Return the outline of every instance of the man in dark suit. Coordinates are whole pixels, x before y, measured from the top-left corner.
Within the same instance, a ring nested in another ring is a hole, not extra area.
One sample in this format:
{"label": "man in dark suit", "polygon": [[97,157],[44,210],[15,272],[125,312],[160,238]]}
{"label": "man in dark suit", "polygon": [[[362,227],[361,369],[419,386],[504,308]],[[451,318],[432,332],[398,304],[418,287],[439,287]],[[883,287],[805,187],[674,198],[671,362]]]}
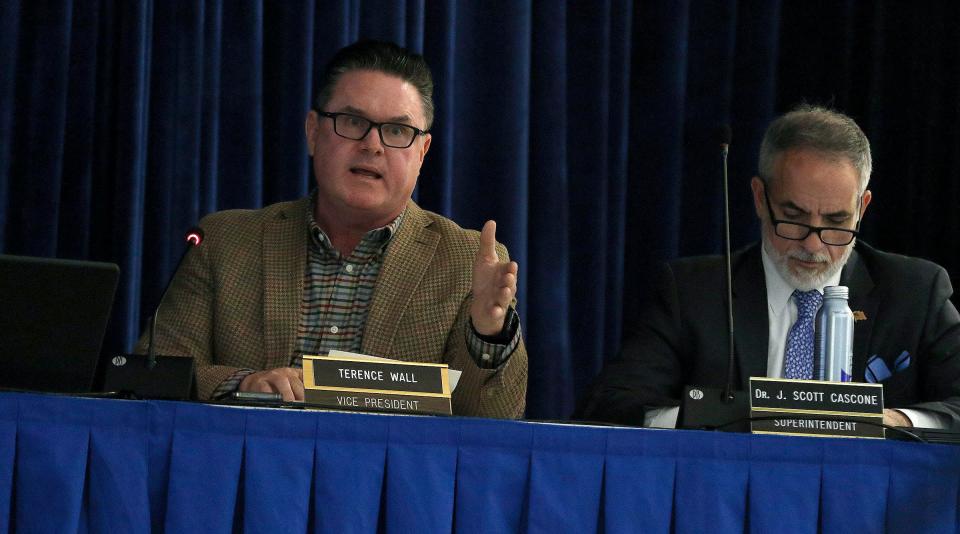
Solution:
{"label": "man in dark suit", "polygon": [[[733,255],[732,270],[736,360],[740,388],[746,389],[750,375],[810,379],[812,370],[812,337],[799,334],[813,331],[809,311],[817,312],[824,286],[847,285],[855,321],[853,356],[853,380],[883,382],[886,406],[884,422],[891,425],[947,428],[960,431],[960,315],[949,299],[953,291],[945,269],[924,260],[881,252],[854,239],[872,196],[867,186],[871,170],[870,143],[852,119],[835,111],[803,105],[773,122],[765,134],[759,161],[760,176],[750,182],[756,211],[762,223],[762,241]],[[656,278],[656,287],[637,324],[632,325],[619,358],[607,365],[576,416],[582,419],[670,427],[675,423],[682,385],[723,386],[726,380],[728,351],[724,259],[715,256],[681,259],[664,266]]]}

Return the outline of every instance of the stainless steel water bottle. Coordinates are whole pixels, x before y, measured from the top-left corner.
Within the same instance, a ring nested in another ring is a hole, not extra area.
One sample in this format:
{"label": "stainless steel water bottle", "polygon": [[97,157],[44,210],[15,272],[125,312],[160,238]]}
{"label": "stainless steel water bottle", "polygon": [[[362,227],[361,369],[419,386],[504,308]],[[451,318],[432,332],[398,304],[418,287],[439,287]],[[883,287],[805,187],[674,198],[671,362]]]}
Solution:
{"label": "stainless steel water bottle", "polygon": [[854,326],[854,316],[848,305],[849,289],[845,286],[829,286],[824,288],[823,301],[815,320],[815,362],[816,366],[814,377],[825,381],[848,382],[852,380],[852,353]]}

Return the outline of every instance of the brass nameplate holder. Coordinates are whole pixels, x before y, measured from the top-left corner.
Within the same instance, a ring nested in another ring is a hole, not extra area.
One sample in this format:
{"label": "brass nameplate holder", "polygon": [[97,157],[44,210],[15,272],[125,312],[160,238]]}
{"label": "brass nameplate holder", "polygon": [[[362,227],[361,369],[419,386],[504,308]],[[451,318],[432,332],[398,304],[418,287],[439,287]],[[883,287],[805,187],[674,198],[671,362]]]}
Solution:
{"label": "brass nameplate holder", "polygon": [[763,417],[767,419],[751,421],[752,434],[784,434],[823,437],[854,437],[883,439],[886,433],[880,425],[883,421],[883,386],[879,384],[837,382],[750,377],[751,417]]}
{"label": "brass nameplate holder", "polygon": [[305,391],[304,402],[340,409],[452,415],[449,369],[447,364],[424,363],[342,356],[303,355],[303,370]]}

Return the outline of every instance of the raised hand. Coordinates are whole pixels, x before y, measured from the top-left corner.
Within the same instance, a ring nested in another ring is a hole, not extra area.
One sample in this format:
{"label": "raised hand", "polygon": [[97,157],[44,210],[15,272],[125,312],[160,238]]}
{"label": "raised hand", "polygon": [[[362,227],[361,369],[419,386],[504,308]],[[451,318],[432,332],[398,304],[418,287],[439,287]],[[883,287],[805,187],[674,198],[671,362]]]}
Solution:
{"label": "raised hand", "polygon": [[479,334],[493,336],[499,334],[503,328],[506,313],[516,293],[518,266],[516,262],[501,262],[496,252],[496,222],[491,220],[485,223],[481,232],[479,249],[474,261],[472,287],[473,300],[470,312],[474,328]]}

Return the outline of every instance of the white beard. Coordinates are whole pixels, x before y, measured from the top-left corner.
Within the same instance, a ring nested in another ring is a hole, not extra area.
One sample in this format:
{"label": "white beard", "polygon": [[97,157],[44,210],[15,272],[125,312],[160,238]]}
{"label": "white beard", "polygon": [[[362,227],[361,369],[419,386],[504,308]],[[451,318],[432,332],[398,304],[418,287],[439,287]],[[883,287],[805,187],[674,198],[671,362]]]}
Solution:
{"label": "white beard", "polygon": [[[801,249],[780,253],[770,242],[770,232],[763,230],[762,235],[763,247],[784,280],[793,287],[801,291],[821,290],[830,279],[843,268],[854,248],[855,241],[845,247],[843,254],[839,259],[833,262],[828,254],[810,254]],[[820,271],[812,272],[796,272],[790,267],[789,258],[799,259],[803,261],[818,262],[826,264],[826,268]]]}

